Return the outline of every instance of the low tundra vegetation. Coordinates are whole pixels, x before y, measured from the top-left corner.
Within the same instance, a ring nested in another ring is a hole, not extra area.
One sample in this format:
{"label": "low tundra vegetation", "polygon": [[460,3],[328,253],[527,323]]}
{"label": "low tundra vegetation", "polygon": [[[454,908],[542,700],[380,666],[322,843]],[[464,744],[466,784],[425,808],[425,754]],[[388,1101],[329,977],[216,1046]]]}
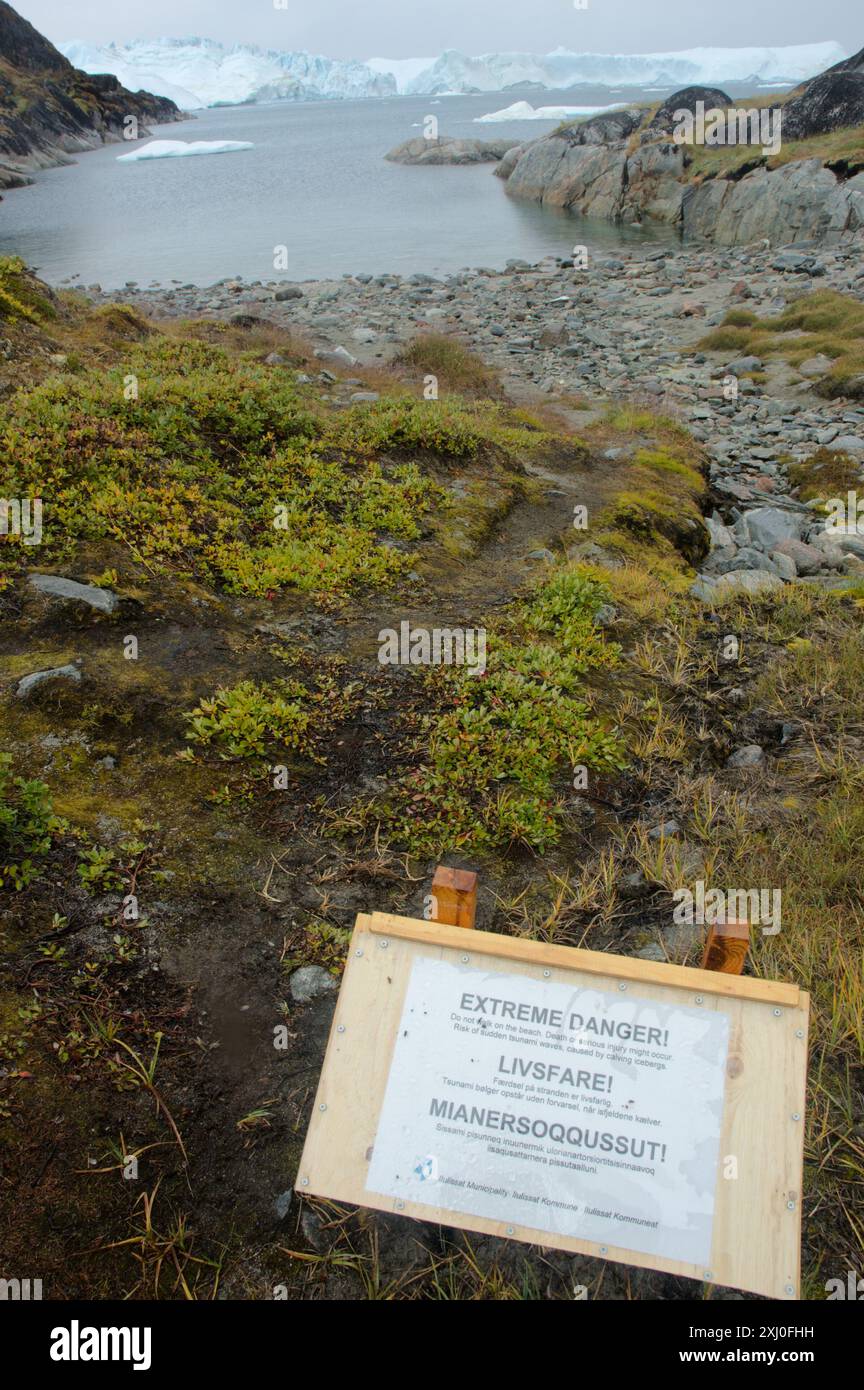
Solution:
{"label": "low tundra vegetation", "polygon": [[607,640],[595,618],[610,594],[602,582],[577,566],[557,571],[516,607],[509,621],[489,633],[487,670],[471,675],[465,667],[440,667],[427,678],[437,697],[439,711],[427,717],[413,753],[421,764],[404,778],[389,806],[376,809],[389,835],[420,853],[450,848],[503,849],[518,843],[541,852],[557,842],[567,822],[568,785],[577,766],[610,773],[626,766],[626,750],[609,721],[593,711],[588,678],[615,668],[621,655],[615,643]]}
{"label": "low tundra vegetation", "polygon": [[[330,414],[289,372],[210,342],[150,334],[125,346],[122,363],[67,371],[20,390],[7,403],[0,440],[0,485],[5,496],[42,498],[45,536],[38,555],[40,567],[68,559],[80,543],[106,540],[119,544],[144,570],[208,583],[238,594],[263,595],[283,588],[334,596],[392,584],[413,567],[409,547],[422,537],[431,512],[444,506],[447,470],[464,461],[485,459],[494,467],[518,468],[519,451],[536,449],[545,436],[494,402],[424,401],[404,392]],[[0,553],[0,576],[35,560],[18,538],[8,537]]]}
{"label": "low tundra vegetation", "polygon": [[815,383],[817,392],[826,397],[848,396],[853,399],[864,399],[864,306],[858,298],[832,290],[823,290],[803,295],[790,303],[778,316],[760,318],[753,312],[741,309],[733,310],[721,325],[705,336],[699,345],[703,350],[751,354],[763,358],[781,358],[796,367],[819,354],[831,359],[831,365]]}

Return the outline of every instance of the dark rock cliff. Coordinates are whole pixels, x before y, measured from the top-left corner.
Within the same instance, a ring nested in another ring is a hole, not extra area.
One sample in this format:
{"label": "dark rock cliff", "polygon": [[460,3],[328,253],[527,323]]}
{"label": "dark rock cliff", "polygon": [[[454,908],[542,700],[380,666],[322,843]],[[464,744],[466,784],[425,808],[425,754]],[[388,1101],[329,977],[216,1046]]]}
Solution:
{"label": "dark rock cliff", "polygon": [[174,102],[145,92],[130,93],[112,75],[89,75],[73,67],[64,56],[10,5],[0,0],[0,187],[13,187],[27,181],[26,171],[68,161],[70,154],[95,147],[102,142],[122,139],[132,117],[137,124],[137,134],[146,134],[148,125],[182,118]]}

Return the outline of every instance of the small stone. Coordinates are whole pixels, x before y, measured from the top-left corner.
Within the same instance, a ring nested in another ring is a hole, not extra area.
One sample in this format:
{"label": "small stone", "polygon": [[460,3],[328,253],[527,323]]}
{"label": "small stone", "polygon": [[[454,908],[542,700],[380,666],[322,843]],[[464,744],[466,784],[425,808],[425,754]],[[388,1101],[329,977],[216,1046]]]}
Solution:
{"label": "small stone", "polygon": [[794,580],[797,576],[797,568],[794,560],[788,555],[775,549],[771,554],[771,558],[781,579],[788,582]]}
{"label": "small stone", "polygon": [[747,373],[760,370],[763,365],[762,359],[753,355],[745,355],[727,364],[727,371],[737,376]]}
{"label": "small stone", "polygon": [[539,340],[541,346],[565,346],[569,341],[569,334],[565,325],[561,323],[550,323],[545,326],[541,332]]}
{"label": "small stone", "polygon": [[379,400],[379,393],[372,391],[359,391],[352,394],[349,399],[351,404],[374,403]]}
{"label": "small stone", "polygon": [[283,302],[303,298],[303,291],[297,286],[293,285],[289,285],[280,288],[275,292],[274,299],[278,302]]}
{"label": "small stone", "polygon": [[280,1222],[285,1219],[289,1213],[293,1198],[292,1190],[288,1189],[277,1195],[274,1204],[277,1218]]}
{"label": "small stone", "polygon": [[120,597],[110,590],[83,584],[59,576],[37,574],[29,576],[29,584],[40,592],[50,597],[85,603],[94,610],[112,614],[120,604]]}
{"label": "small stone", "polygon": [[646,960],[660,962],[667,962],[667,956],[662,947],[656,943],[652,943],[641,948],[635,952],[636,957]]}
{"label": "small stone", "polygon": [[831,367],[833,360],[822,353],[817,355],[802,362],[798,368],[799,374],[807,378],[821,376],[825,374]]}
{"label": "small stone", "polygon": [[757,767],[763,764],[765,760],[764,751],[760,745],[753,744],[744,746],[735,751],[727,760],[726,767],[736,769]]}
{"label": "small stone", "polygon": [[357,359],[353,356],[342,346],[338,346],[331,350],[319,349],[315,351],[314,355],[317,359],[342,366],[357,366]]}
{"label": "small stone", "polygon": [[338,986],[334,978],[322,967],[311,965],[302,967],[292,973],[289,983],[289,989],[294,1003],[307,1003],[323,995],[336,991]]}
{"label": "small stone", "polygon": [[20,699],[27,699],[33,690],[48,682],[55,680],[65,680],[77,683],[81,681],[82,677],[80,669],[76,665],[69,664],[58,668],[50,668],[29,674],[22,678],[19,682],[15,696]]}
{"label": "small stone", "polygon": [[653,827],[648,833],[648,838],[652,840],[658,840],[675,836],[680,833],[680,826],[676,820],[671,819],[657,826]]}

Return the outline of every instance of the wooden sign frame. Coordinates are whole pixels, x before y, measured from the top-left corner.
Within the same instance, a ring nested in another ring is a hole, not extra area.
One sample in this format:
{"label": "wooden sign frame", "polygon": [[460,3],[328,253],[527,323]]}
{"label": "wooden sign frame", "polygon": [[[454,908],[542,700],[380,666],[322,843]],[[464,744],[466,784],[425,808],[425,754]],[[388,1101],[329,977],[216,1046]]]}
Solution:
{"label": "wooden sign frame", "polygon": [[[685,1276],[787,1301],[800,1297],[800,1236],[809,996],[795,985],[605,954],[374,912],[357,918],[296,1185],[296,1191],[432,1222]],[[424,956],[510,975],[516,974],[611,993],[634,982],[641,998],[691,1009],[694,1005],[727,1013],[730,1027],[710,1266],[703,1268],[677,1260],[454,1211],[371,1192],[365,1184],[413,961]],[[737,1177],[723,1177],[726,1155],[736,1156]]]}

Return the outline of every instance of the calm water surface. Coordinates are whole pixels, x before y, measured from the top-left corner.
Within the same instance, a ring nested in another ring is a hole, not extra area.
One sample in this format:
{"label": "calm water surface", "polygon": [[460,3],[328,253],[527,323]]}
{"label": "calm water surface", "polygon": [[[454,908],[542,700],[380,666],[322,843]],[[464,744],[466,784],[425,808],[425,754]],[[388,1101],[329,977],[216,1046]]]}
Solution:
{"label": "calm water surface", "polygon": [[565,254],[576,242],[611,249],[625,241],[675,238],[669,228],[647,232],[591,221],[509,198],[491,166],[417,168],[388,163],[382,155],[399,142],[422,133],[423,117],[436,114],[443,134],[484,139],[508,137],[515,143],[547,133],[557,122],[473,123],[473,118],[526,98],[534,104],[604,105],[640,96],[585,88],[567,93],[507,93],[448,98],[397,98],[366,102],[293,103],[210,109],[190,121],[154,128],[154,139],[251,140],[255,149],[231,154],[122,164],[116,157],[134,147],[111,145],[80,155],[74,165],[41,172],[32,187],[9,192],[0,205],[0,254],[19,254],[53,284],[69,280],[116,289],[131,279],[143,286],[174,280],[206,285],[225,277],[274,279],[274,246],[287,245],[289,279],[334,277],[346,272],[444,273],[467,266],[501,267],[509,256],[535,260],[547,253]]}

